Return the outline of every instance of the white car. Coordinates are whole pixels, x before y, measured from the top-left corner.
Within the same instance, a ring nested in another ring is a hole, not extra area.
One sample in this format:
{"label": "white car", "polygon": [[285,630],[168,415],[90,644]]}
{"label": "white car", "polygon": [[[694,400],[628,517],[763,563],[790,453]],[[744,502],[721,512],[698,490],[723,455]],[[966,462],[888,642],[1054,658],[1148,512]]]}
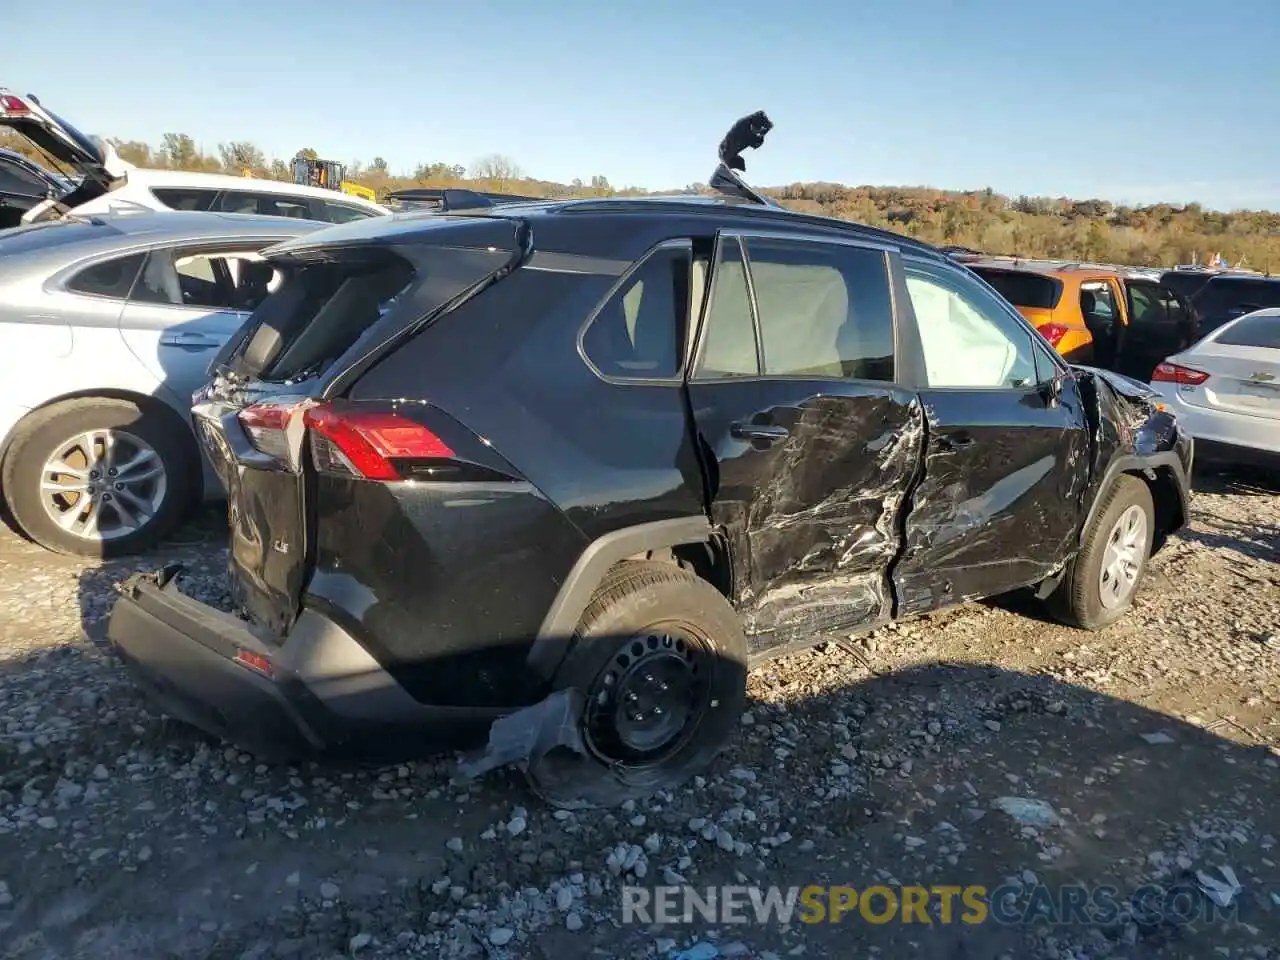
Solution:
{"label": "white car", "polygon": [[1156,367],[1151,382],[1183,426],[1196,439],[1196,459],[1280,467],[1280,308],[1267,308],[1248,313],[1215,330],[1189,348],[1166,359]]}
{"label": "white car", "polygon": [[133,553],[165,538],[200,499],[218,499],[224,491],[191,432],[191,394],[204,384],[220,352],[283,278],[259,254],[270,245],[327,229],[354,230],[301,219],[190,212],[148,213],[125,216],[70,217],[0,230],[0,494],[13,522],[34,541],[57,551],[90,556],[116,556]]}
{"label": "white car", "polygon": [[110,144],[86,136],[38,103],[34,97],[0,88],[0,125],[19,132],[49,156],[75,170],[79,180],[71,189],[50,197],[28,210],[21,220],[28,223],[51,219],[73,213],[77,215],[114,214],[141,211],[185,210],[284,216],[329,223],[342,223],[373,216],[392,214],[387,207],[333,190],[288,182],[173,170],[140,168],[121,159]]}

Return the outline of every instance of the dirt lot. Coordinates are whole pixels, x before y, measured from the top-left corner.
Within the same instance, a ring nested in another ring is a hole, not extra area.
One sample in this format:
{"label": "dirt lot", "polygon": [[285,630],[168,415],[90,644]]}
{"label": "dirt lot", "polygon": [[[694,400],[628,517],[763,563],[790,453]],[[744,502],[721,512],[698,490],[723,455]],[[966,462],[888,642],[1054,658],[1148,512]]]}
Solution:
{"label": "dirt lot", "polygon": [[[976,605],[779,661],[752,675],[752,705],[736,745],[702,778],[677,793],[624,809],[553,815],[514,776],[494,775],[468,787],[451,783],[453,757],[366,771],[333,766],[269,767],[232,748],[208,741],[149,710],[98,637],[117,582],[133,570],[180,558],[195,570],[199,592],[219,593],[224,555],[215,515],[184,532],[184,541],[137,562],[86,567],[0,533],[0,955],[16,957],[336,957],[345,956],[634,957],[679,956],[760,958],[862,956],[949,958],[1280,957],[1280,709],[1280,501],[1275,488],[1236,477],[1201,480],[1193,526],[1158,556],[1133,614],[1100,635],[1087,635],[995,606]],[[696,884],[984,887],[1002,904],[983,924],[941,921],[871,923],[856,907],[838,924],[623,924],[622,885]],[[1115,909],[1054,919],[1043,908],[1068,883],[1110,891]],[[1222,881],[1225,864],[1240,883],[1229,910],[1210,918],[1197,871]]]}

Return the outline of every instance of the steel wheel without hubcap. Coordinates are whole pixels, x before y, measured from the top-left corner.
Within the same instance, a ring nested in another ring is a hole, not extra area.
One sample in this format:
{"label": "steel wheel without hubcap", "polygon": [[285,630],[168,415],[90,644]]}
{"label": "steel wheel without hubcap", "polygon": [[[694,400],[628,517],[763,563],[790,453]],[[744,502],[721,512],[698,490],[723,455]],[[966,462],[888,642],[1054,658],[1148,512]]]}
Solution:
{"label": "steel wheel without hubcap", "polygon": [[1145,558],[1147,523],[1146,512],[1137,504],[1130,506],[1122,512],[1107,538],[1099,578],[1099,596],[1102,606],[1107,609],[1114,609],[1124,603],[1133,592]]}
{"label": "steel wheel without hubcap", "polygon": [[66,533],[87,540],[112,540],[134,533],[152,521],[166,498],[167,478],[162,459],[152,446],[133,434],[119,429],[101,429],[88,431],[59,445],[45,463],[41,473],[41,501],[47,514]]}
{"label": "steel wheel without hubcap", "polygon": [[596,679],[588,693],[583,724],[586,743],[592,752],[608,763],[644,767],[658,762],[678,750],[688,739],[710,701],[712,661],[709,644],[684,627],[669,624],[655,627],[625,642]]}

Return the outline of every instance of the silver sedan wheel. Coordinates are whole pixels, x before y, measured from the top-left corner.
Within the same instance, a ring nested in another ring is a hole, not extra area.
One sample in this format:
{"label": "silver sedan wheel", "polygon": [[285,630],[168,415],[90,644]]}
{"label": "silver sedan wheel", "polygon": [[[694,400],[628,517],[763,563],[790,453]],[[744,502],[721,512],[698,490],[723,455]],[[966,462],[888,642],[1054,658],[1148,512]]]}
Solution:
{"label": "silver sedan wheel", "polygon": [[89,540],[113,540],[140,530],[154,518],[164,501],[167,488],[167,477],[161,457],[149,444],[126,430],[114,428],[88,431],[59,445],[45,463],[41,476],[41,499],[47,513],[65,532]]}
{"label": "silver sedan wheel", "polygon": [[1115,609],[1128,600],[1135,589],[1140,571],[1145,560],[1147,524],[1146,512],[1138,505],[1130,505],[1119,517],[1107,538],[1099,579],[1100,599],[1102,606],[1107,609]]}

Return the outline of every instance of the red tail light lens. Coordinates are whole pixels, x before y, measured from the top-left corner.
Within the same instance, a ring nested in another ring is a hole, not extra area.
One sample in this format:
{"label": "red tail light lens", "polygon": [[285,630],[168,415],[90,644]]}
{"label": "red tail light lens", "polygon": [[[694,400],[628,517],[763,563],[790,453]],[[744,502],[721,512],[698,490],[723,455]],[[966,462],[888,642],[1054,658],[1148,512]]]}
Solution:
{"label": "red tail light lens", "polygon": [[393,412],[363,411],[339,411],[325,404],[306,409],[303,421],[313,434],[313,459],[318,470],[375,480],[392,481],[400,479],[401,475],[393,461],[397,459],[435,459],[452,458],[455,452],[427,427]]}
{"label": "red tail light lens", "polygon": [[237,650],[234,659],[245,666],[268,677],[273,676],[274,670],[272,660],[258,653],[241,648]]}
{"label": "red tail light lens", "polygon": [[238,413],[237,417],[252,446],[259,451],[283,462],[289,461],[289,450],[286,431],[295,410],[295,406],[270,403],[264,403],[247,407]]}
{"label": "red tail light lens", "polygon": [[27,114],[31,112],[29,107],[24,100],[16,96],[7,94],[5,95],[0,95],[0,110],[11,116]]}
{"label": "red tail light lens", "polygon": [[1198,370],[1166,362],[1162,362],[1156,366],[1150,382],[1167,382],[1190,386],[1202,385],[1209,378],[1209,374]]}
{"label": "red tail light lens", "polygon": [[1056,348],[1069,331],[1069,328],[1063,325],[1054,323],[1047,323],[1037,328],[1041,334],[1050,344]]}

